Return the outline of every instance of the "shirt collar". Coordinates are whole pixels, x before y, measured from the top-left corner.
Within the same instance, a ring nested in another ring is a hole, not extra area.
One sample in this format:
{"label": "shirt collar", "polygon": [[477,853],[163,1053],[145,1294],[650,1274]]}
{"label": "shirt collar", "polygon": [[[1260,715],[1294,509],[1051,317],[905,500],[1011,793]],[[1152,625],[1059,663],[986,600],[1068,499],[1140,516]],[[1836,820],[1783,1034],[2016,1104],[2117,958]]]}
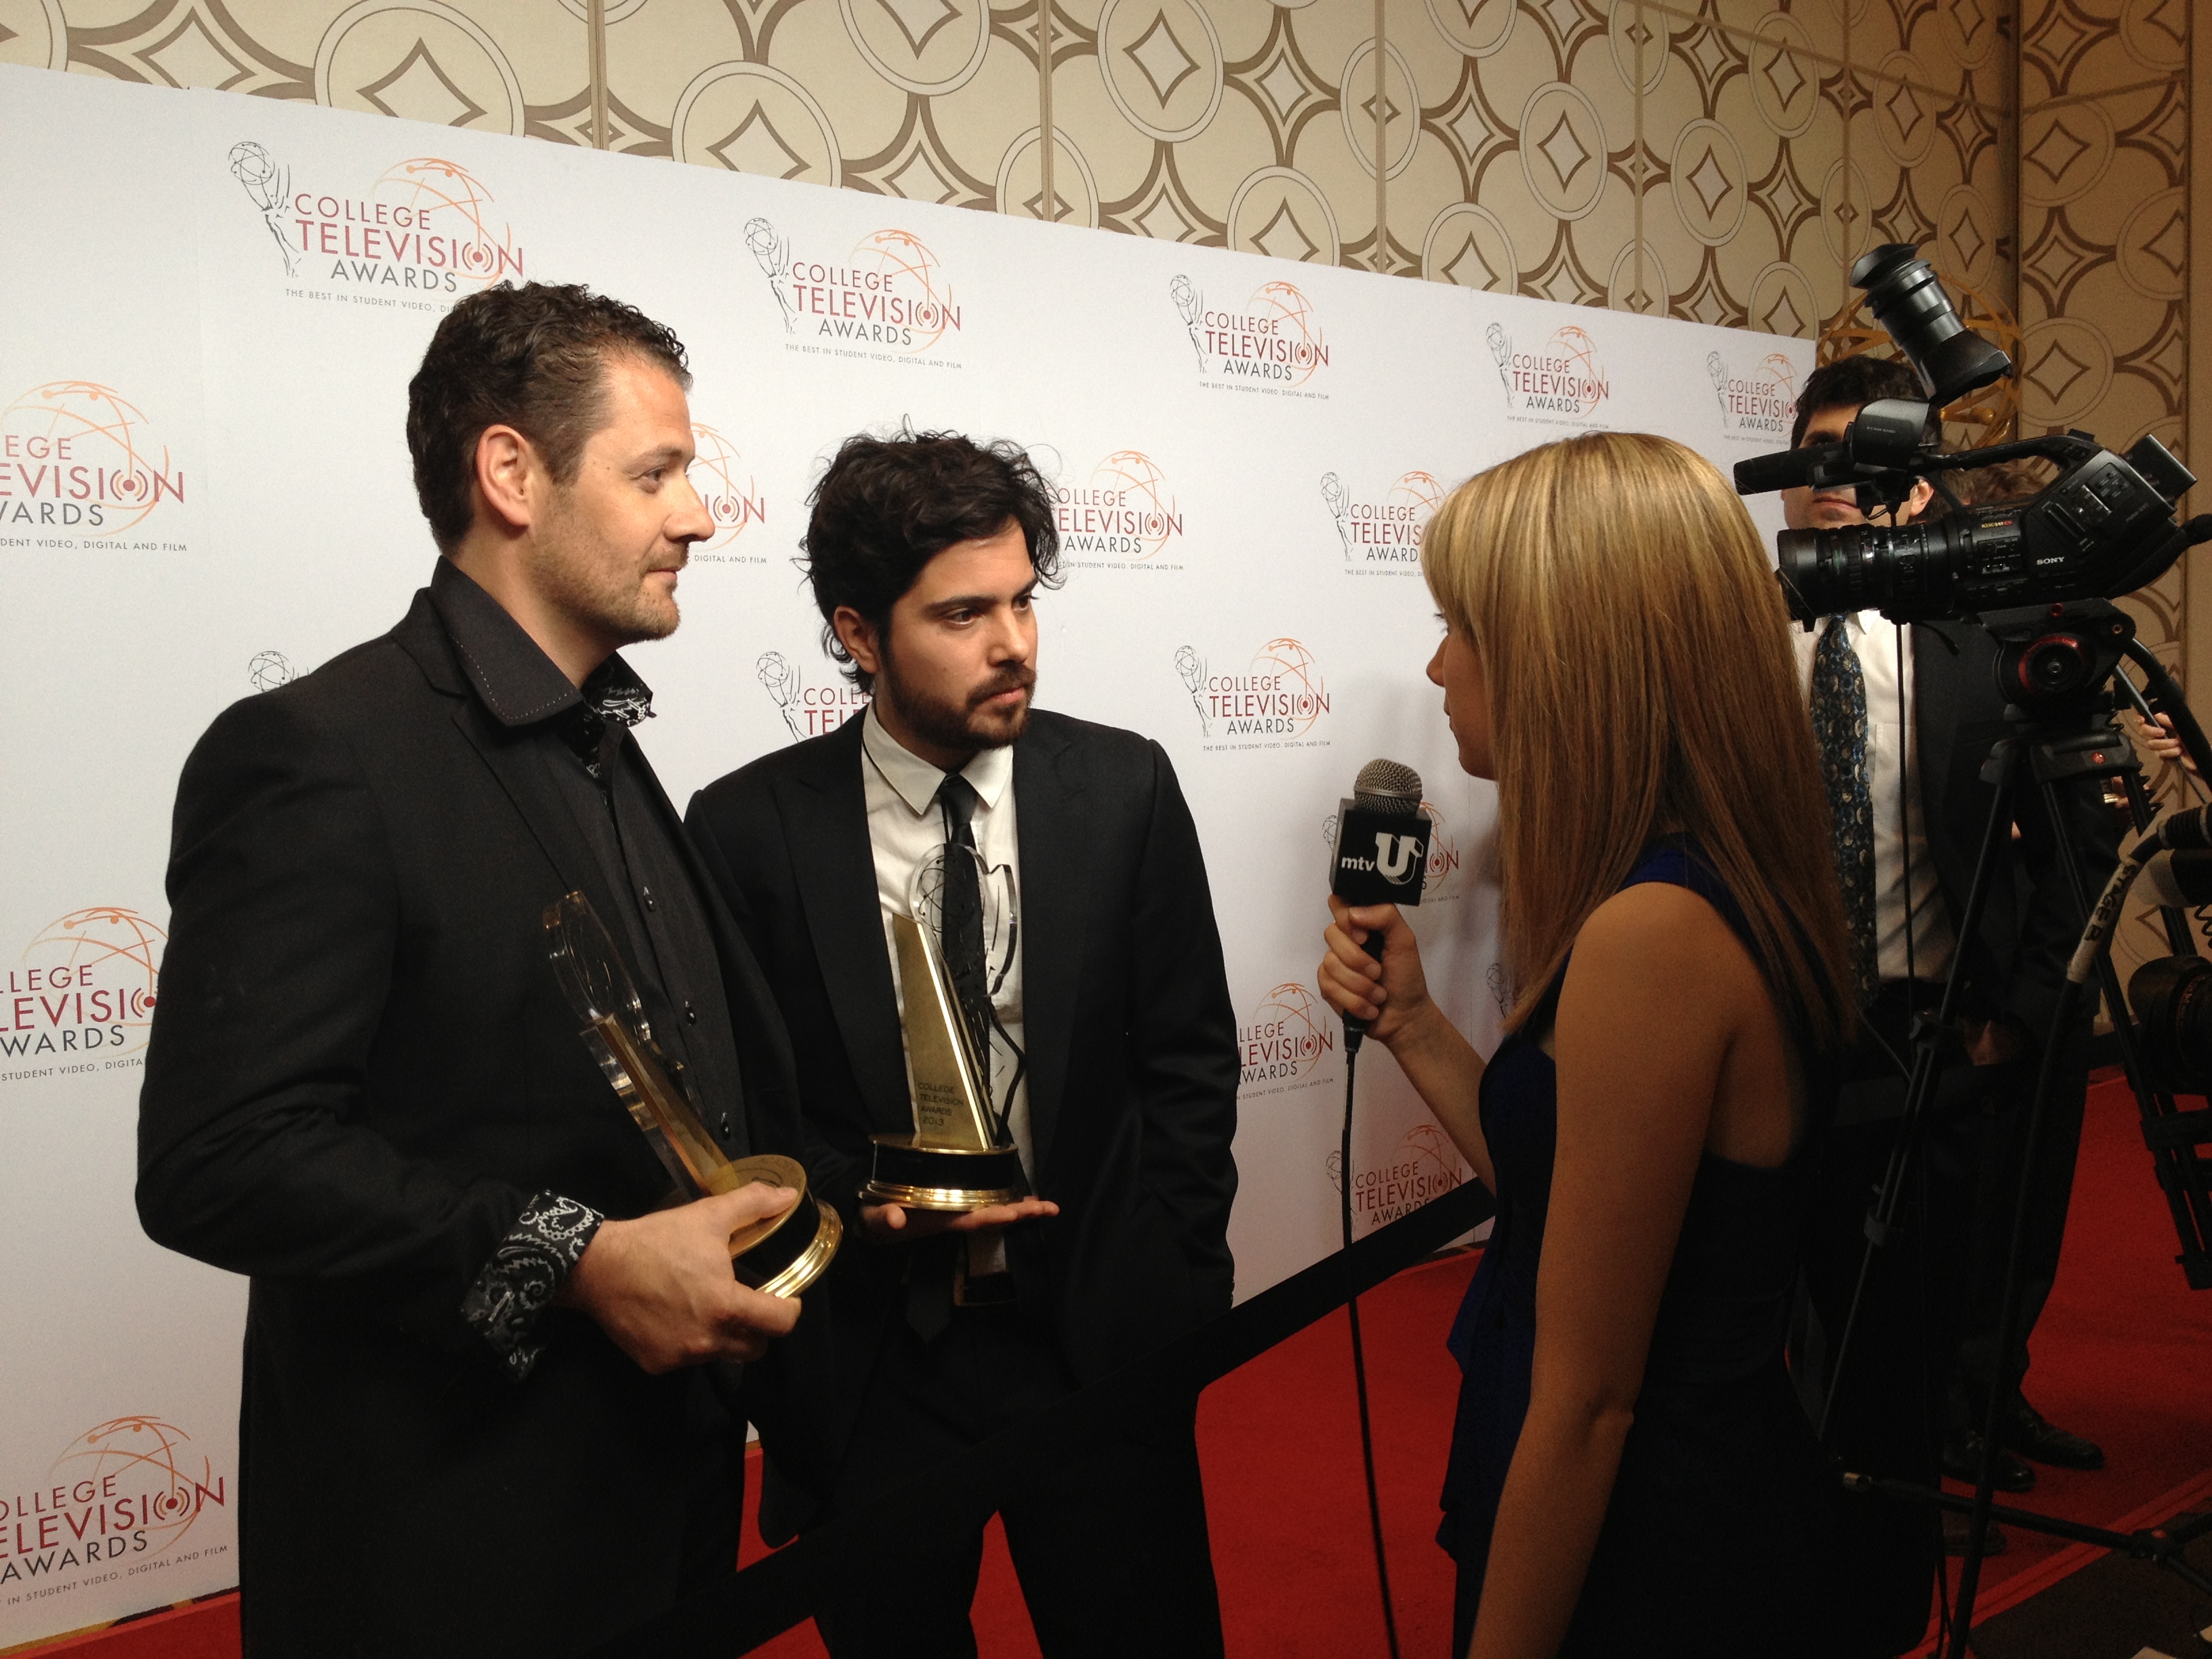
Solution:
{"label": "shirt collar", "polygon": [[627,726],[651,714],[651,691],[617,653],[592,674],[580,692],[498,601],[447,558],[441,556],[430,580],[430,595],[470,681],[486,708],[502,725],[511,728],[535,724],[590,702],[602,716]]}
{"label": "shirt collar", "polygon": [[[863,714],[863,748],[890,787],[917,817],[934,811],[937,793],[945,775],[943,769],[909,751],[884,729],[872,702]],[[961,769],[961,775],[975,789],[984,811],[995,807],[1012,780],[1012,756],[1011,745],[981,749]]]}

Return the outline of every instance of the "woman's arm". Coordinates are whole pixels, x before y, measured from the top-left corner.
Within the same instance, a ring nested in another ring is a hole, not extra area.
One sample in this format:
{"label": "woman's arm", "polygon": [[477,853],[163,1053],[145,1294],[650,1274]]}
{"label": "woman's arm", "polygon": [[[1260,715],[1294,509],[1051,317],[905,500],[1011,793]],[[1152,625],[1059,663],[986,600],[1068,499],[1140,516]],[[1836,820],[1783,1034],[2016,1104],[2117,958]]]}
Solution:
{"label": "woman's arm", "polygon": [[1559,1134],[1539,1276],[1531,1403],[1502,1492],[1471,1659],[1548,1659],[1565,1636],[1607,1510],[1643,1376],[1654,1321],[1710,1125],[1724,1059],[1744,1023],[1771,1006],[1747,955],[1715,910],[1687,889],[1656,883],[1629,888],[1601,905],[1578,934],[1556,1018]]}
{"label": "woman's arm", "polygon": [[[1324,933],[1327,950],[1318,972],[1318,987],[1331,1006],[1368,1021],[1368,1036],[1389,1048],[1421,1098],[1486,1186],[1496,1192],[1495,1175],[1479,1120],[1479,1090],[1485,1061],[1429,997],[1417,942],[1396,906],[1348,907],[1331,895],[1332,924]],[[1380,963],[1366,951],[1365,942],[1376,932],[1384,939]]]}

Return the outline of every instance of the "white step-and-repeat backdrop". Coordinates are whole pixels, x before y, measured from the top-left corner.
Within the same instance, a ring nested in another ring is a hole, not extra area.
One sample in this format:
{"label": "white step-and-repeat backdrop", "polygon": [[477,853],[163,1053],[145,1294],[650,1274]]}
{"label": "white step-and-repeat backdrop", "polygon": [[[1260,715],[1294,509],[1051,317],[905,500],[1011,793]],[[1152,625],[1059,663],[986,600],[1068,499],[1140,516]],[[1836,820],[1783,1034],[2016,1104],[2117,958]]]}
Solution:
{"label": "white step-and-repeat backdrop", "polygon": [[[908,422],[1024,442],[1057,483],[1070,580],[1042,601],[1042,702],[1157,736],[1174,757],[1202,831],[1242,1025],[1241,1192],[1232,1230],[1243,1296],[1264,1289],[1335,1246],[1341,1035],[1314,990],[1331,816],[1362,763],[1388,754],[1419,769],[1441,828],[1418,927],[1450,1007],[1486,1048],[1498,1028],[1489,789],[1461,775],[1424,666],[1438,635],[1415,551],[1424,518],[1462,477],[1531,445],[1592,426],[1661,430],[1725,464],[1781,443],[1810,344],[288,104],[0,69],[0,625],[9,719],[0,731],[0,1646],[234,1583],[236,1384],[245,1285],[149,1244],[131,1208],[137,1084],[161,962],[167,819],[180,761],[215,714],[388,628],[433,567],[402,441],[405,386],[438,316],[458,296],[499,278],[587,282],[674,325],[693,353],[699,482],[721,527],[684,575],[681,633],[635,657],[658,694],[647,746],[676,799],[750,757],[850,718],[859,702],[827,660],[793,556],[811,480],[843,434]],[[1359,1227],[1380,1225],[1467,1178],[1458,1158],[1379,1050],[1369,1051],[1352,1182]]]}

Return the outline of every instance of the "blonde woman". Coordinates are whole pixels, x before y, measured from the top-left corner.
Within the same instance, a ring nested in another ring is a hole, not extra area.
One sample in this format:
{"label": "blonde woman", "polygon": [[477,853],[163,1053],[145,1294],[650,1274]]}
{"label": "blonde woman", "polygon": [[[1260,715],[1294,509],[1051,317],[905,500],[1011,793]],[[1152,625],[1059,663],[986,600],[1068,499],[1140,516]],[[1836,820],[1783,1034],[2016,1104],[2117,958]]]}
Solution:
{"label": "blonde woman", "polygon": [[1847,947],[1814,740],[1797,686],[1782,599],[1746,510],[1709,464],[1665,438],[1600,432],[1540,447],[1462,484],[1426,528],[1423,570],[1448,630],[1430,666],[1467,772],[1498,781],[1505,963],[1518,988],[1504,1039],[1487,1065],[1427,995],[1415,939],[1394,908],[1333,908],[1320,984],[1333,1006],[1365,1018],[1499,1201],[1498,1224],[1453,1333],[1463,1376],[1440,1534],[1461,1565],[1455,1650],[1484,1659],[1677,1652],[1708,1658],[1843,1651],[1823,1573],[1835,1489],[1784,1371],[1783,1331],[1820,1112],[1807,1090],[1808,1056],[1838,1041],[1850,1017]]}

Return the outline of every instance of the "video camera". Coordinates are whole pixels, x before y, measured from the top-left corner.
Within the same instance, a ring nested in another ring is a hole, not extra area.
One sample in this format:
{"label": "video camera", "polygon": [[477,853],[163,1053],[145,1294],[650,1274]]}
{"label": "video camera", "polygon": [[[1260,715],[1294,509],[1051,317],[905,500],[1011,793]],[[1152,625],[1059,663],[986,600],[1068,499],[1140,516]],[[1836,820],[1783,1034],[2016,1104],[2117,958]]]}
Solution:
{"label": "video camera", "polygon": [[[2155,437],[2145,434],[2122,458],[2078,430],[1952,454],[1942,452],[1938,410],[2014,371],[2008,355],[1962,324],[1935,272],[1912,244],[1887,244],[1860,258],[1850,277],[1923,382],[1927,400],[1882,399],[1864,404],[1841,441],[1752,458],[1735,467],[1735,489],[1745,496],[1801,485],[1821,489],[1855,483],[1862,512],[1897,508],[1924,477],[1952,501],[1942,517],[1907,525],[1784,532],[1778,540],[1778,572],[1793,618],[1808,624],[1822,617],[1874,608],[1898,622],[1950,618],[1996,623],[1992,613],[2122,596],[2158,579],[2192,542],[2212,538],[2212,517],[2176,525],[2173,506],[2197,480]],[[2027,501],[1966,507],[1950,497],[1938,474],[1984,468],[2035,456],[2057,464],[2060,476]],[[2090,665],[2054,663],[2069,681],[2090,672]]]}

